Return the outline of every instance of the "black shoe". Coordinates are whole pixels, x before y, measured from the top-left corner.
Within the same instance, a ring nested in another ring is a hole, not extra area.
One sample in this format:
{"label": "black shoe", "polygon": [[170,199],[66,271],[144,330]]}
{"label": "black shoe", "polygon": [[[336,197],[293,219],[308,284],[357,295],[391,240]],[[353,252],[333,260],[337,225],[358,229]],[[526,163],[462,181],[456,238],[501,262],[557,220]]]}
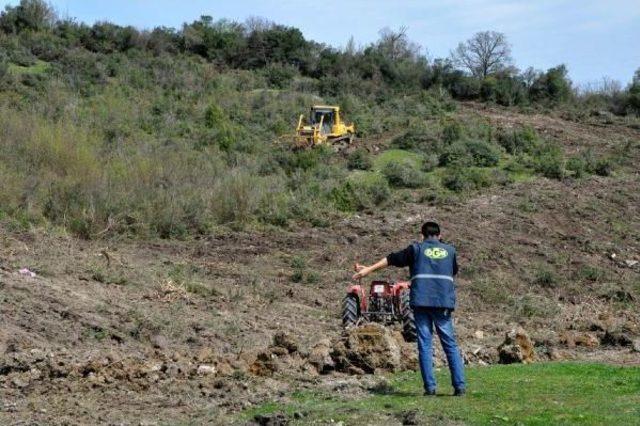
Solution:
{"label": "black shoe", "polygon": [[435,396],[436,394],[436,390],[428,390],[424,392],[424,396]]}
{"label": "black shoe", "polygon": [[464,396],[466,392],[465,389],[455,389],[454,392],[453,396]]}

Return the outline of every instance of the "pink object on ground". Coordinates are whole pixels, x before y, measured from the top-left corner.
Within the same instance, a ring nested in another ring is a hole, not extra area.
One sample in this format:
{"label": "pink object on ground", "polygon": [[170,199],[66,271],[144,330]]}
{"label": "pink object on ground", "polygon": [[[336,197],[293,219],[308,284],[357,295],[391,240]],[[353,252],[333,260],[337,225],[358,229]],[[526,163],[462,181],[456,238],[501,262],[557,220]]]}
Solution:
{"label": "pink object on ground", "polygon": [[26,268],[23,268],[19,270],[19,273],[22,275],[28,276],[34,278],[36,277],[36,273]]}

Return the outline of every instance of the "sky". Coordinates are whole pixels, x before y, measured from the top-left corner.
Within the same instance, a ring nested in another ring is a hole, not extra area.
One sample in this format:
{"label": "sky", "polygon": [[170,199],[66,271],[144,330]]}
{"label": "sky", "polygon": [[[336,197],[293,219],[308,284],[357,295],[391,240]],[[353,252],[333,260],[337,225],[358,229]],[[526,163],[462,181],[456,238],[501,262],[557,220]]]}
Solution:
{"label": "sky", "polygon": [[[510,41],[515,65],[521,69],[531,66],[537,69],[545,69],[563,63],[567,65],[571,79],[580,85],[599,82],[604,77],[615,79],[626,85],[640,66],[640,0],[339,0],[181,0],[50,0],[59,15],[88,23],[107,20],[122,25],[131,25],[144,29],[162,26],[180,28],[183,22],[190,22],[202,15],[209,15],[216,19],[224,18],[241,22],[250,17],[262,17],[278,23],[300,28],[306,38],[338,47],[344,46],[352,35],[357,45],[365,45],[377,39],[381,29],[406,27],[409,38],[423,47],[432,58],[448,56],[458,43],[465,40],[478,31],[491,30],[505,33]],[[15,5],[18,1],[0,1],[0,6]]]}

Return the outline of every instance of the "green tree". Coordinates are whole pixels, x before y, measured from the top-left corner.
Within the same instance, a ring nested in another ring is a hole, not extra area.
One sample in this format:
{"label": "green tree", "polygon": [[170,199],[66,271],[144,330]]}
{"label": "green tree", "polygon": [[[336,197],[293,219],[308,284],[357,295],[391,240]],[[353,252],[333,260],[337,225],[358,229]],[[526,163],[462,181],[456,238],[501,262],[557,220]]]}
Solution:
{"label": "green tree", "polygon": [[36,31],[51,28],[57,19],[55,12],[52,6],[42,0],[21,0],[17,6],[6,6],[4,11],[0,15],[0,28],[6,33],[19,33],[24,30],[29,30]]}
{"label": "green tree", "polygon": [[572,95],[572,84],[568,77],[568,71],[565,65],[563,64],[556,67],[550,68],[547,72],[540,75],[532,85],[529,92],[533,100],[548,100],[560,102],[565,101],[570,99]]}

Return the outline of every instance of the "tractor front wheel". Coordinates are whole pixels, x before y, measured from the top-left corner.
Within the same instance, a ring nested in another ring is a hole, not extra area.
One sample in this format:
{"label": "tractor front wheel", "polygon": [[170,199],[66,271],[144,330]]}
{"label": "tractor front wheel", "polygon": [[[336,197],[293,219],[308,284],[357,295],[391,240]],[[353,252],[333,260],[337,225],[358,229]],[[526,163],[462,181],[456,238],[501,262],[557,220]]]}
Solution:
{"label": "tractor front wheel", "polygon": [[343,300],[342,321],[344,328],[355,326],[357,323],[359,316],[359,304],[358,297],[352,294],[348,294]]}
{"label": "tractor front wheel", "polygon": [[414,315],[413,311],[410,306],[410,296],[409,291],[402,291],[400,299],[400,307],[402,319],[403,329],[403,336],[406,342],[413,342],[417,340],[417,332],[416,328]]}

